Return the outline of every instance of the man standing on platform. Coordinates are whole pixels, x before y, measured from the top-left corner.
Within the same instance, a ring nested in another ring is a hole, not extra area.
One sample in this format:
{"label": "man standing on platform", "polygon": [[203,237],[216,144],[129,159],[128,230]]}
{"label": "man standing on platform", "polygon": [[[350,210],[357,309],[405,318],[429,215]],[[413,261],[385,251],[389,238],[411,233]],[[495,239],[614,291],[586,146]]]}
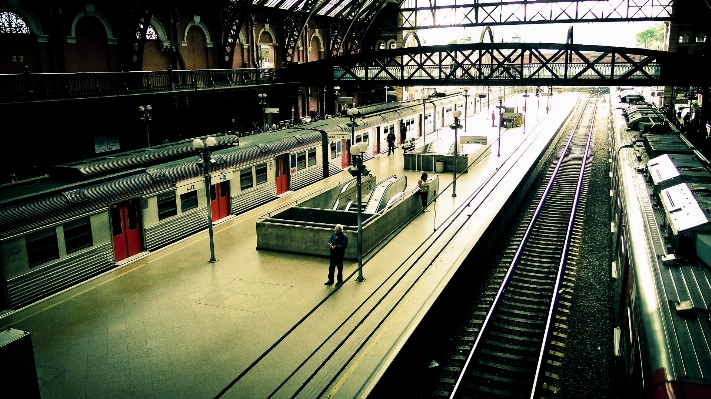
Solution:
{"label": "man standing on platform", "polygon": [[387,136],[388,150],[388,157],[391,153],[394,154],[394,149],[395,143],[394,145],[395,140],[395,136],[393,132],[391,131],[390,131]]}
{"label": "man standing on platform", "polygon": [[495,119],[495,113],[496,112],[492,111],[492,127],[494,127]]}
{"label": "man standing on platform", "polygon": [[336,224],[334,231],[328,243],[330,250],[330,263],[329,267],[328,280],[324,285],[332,285],[334,282],[334,273],[336,268],[338,268],[337,281],[337,285],[340,286],[343,282],[343,275],[342,277],[344,253],[348,245],[348,238],[344,232],[341,224]]}

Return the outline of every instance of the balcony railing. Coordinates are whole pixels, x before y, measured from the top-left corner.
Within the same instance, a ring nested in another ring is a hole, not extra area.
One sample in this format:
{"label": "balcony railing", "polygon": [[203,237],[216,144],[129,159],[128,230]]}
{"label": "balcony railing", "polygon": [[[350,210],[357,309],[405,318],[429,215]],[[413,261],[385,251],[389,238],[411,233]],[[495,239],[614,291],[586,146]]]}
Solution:
{"label": "balcony railing", "polygon": [[282,69],[266,68],[245,68],[228,70],[181,70],[117,72],[43,73],[0,74],[0,102],[11,102],[130,95],[152,93],[208,90],[280,82]]}

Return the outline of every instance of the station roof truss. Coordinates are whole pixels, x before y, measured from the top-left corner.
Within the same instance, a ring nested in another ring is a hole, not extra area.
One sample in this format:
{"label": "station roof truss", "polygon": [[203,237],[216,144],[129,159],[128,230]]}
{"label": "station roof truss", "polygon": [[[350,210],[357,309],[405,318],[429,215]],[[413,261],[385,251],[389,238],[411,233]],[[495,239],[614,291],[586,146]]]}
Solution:
{"label": "station roof truss", "polygon": [[622,1],[600,0],[572,0],[567,1],[549,0],[404,0],[399,9],[402,25],[394,29],[399,31],[418,30],[432,28],[488,26],[493,25],[511,25],[557,23],[637,21],[660,21],[673,19],[675,0],[632,0]]}
{"label": "station roof truss", "polygon": [[304,66],[309,72],[308,76],[332,76],[334,83],[341,85],[374,86],[391,85],[396,86],[437,85],[539,85],[588,86],[630,84],[639,86],[658,85],[687,85],[693,76],[700,76],[707,63],[703,57],[643,49],[569,44],[509,43],[477,43],[440,46],[426,46],[378,51],[317,61]]}

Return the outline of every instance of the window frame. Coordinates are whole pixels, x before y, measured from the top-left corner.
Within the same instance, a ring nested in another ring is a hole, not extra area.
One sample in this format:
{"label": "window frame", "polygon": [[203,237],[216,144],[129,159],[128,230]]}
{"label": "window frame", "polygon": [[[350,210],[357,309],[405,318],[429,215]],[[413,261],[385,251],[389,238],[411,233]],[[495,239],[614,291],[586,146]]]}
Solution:
{"label": "window frame", "polygon": [[[157,195],[157,206],[158,220],[160,221],[177,215],[177,197],[175,191],[171,191]],[[172,202],[168,200],[172,198]]]}
{"label": "window frame", "polygon": [[[32,268],[59,259],[59,248],[56,227],[53,226],[25,236],[25,243],[28,263],[30,268]],[[48,254],[36,258],[36,254],[41,254],[44,252]],[[34,246],[36,242],[38,246],[35,248]]]}
{"label": "window frame", "polygon": [[[83,217],[64,224],[63,226],[64,238],[64,242],[66,253],[70,254],[93,246],[93,235],[90,217]],[[81,228],[84,230],[76,230]],[[73,244],[78,241],[78,244]]]}
{"label": "window frame", "polygon": [[192,209],[198,208],[199,204],[198,196],[197,194],[197,190],[193,190],[187,192],[180,195],[180,203],[181,213],[187,212]]}
{"label": "window frame", "polygon": [[[247,167],[249,168],[240,169],[239,173],[240,185],[240,190],[243,191],[254,187],[254,174],[253,167]],[[244,183],[248,175],[249,177],[249,181],[250,181],[249,185],[245,185]]]}

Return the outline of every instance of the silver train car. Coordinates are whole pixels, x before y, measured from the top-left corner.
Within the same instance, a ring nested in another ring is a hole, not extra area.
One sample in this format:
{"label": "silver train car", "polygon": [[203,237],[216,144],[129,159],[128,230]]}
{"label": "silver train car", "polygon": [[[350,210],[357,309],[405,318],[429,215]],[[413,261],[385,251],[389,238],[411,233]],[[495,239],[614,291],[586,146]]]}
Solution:
{"label": "silver train car", "polygon": [[387,151],[386,137],[390,131],[395,132],[399,144],[453,123],[452,111],[464,106],[464,97],[458,93],[451,93],[427,102],[391,103],[363,107],[355,118],[358,127],[351,129],[348,118],[333,118],[291,128],[239,138],[228,135],[215,136],[217,143],[212,152],[213,164],[210,171],[210,200],[208,204],[205,181],[190,140],[55,166],[46,177],[0,185],[0,311],[22,307],[208,227],[208,206],[211,207],[213,222],[236,215],[337,173],[350,165],[348,149],[352,141],[369,143],[366,160]]}
{"label": "silver train car", "polygon": [[612,273],[615,280],[615,306],[616,316],[615,347],[621,373],[626,377],[621,398],[675,398],[696,399],[711,397],[711,324],[709,317],[711,302],[711,173],[709,161],[668,123],[661,129],[639,131],[627,126],[622,110],[627,105],[621,104],[611,117],[615,124],[610,128],[612,236],[613,254]]}

